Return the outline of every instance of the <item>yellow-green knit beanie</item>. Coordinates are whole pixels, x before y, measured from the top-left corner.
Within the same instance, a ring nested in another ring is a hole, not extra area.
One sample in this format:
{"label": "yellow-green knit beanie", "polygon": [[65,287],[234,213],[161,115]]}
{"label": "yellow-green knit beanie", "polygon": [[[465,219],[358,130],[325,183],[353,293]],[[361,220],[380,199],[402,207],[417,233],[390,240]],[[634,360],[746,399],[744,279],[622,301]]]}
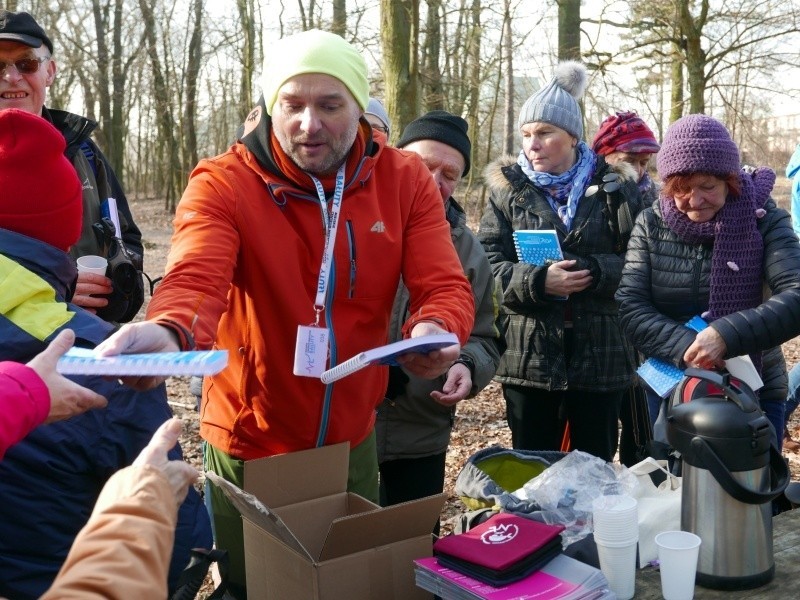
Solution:
{"label": "yellow-green knit beanie", "polygon": [[291,78],[297,75],[309,73],[320,73],[329,75],[338,79],[347,87],[362,110],[366,109],[369,98],[369,86],[366,63],[356,48],[339,36],[332,33],[313,29],[280,39],[267,50],[261,82],[267,113],[271,114],[280,88]]}

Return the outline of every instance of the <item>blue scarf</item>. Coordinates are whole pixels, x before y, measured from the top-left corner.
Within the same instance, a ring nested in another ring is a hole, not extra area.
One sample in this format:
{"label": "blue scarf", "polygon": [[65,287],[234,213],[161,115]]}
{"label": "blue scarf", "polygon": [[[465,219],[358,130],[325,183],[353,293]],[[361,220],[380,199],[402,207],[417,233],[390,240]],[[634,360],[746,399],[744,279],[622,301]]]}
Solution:
{"label": "blue scarf", "polygon": [[638,183],[638,188],[643,198],[650,188],[653,183],[646,170],[641,178]]}
{"label": "blue scarf", "polygon": [[569,231],[578,208],[580,200],[584,195],[589,182],[594,174],[597,160],[596,155],[582,140],[576,147],[577,153],[577,159],[574,165],[567,171],[559,175],[553,175],[548,173],[535,171],[526,156],[524,150],[520,152],[517,163],[531,182],[545,193],[551,206]]}

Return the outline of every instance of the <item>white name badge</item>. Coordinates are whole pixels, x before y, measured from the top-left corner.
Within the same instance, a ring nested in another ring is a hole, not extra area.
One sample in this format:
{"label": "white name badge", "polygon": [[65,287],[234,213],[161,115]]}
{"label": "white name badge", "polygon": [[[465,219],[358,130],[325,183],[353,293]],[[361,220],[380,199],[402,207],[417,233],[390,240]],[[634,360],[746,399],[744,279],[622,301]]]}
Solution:
{"label": "white name badge", "polygon": [[297,376],[312,377],[319,378],[327,367],[329,339],[329,332],[327,328],[312,326],[298,326],[294,360],[293,374]]}

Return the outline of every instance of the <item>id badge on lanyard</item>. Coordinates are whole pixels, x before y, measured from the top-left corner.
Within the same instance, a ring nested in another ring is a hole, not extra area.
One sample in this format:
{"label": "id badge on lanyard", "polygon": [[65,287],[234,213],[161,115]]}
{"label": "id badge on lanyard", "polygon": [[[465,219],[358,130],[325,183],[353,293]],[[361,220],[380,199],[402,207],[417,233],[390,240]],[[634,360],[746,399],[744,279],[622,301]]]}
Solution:
{"label": "id badge on lanyard", "polygon": [[329,214],[324,190],[322,185],[315,177],[311,176],[316,188],[325,222],[326,235],[317,287],[317,291],[313,308],[315,315],[314,323],[307,325],[298,325],[293,370],[294,375],[319,378],[323,372],[327,369],[330,333],[327,327],[320,326],[320,316],[324,310],[333,259],[333,254],[343,194],[345,173],[345,163],[337,171],[334,193]]}

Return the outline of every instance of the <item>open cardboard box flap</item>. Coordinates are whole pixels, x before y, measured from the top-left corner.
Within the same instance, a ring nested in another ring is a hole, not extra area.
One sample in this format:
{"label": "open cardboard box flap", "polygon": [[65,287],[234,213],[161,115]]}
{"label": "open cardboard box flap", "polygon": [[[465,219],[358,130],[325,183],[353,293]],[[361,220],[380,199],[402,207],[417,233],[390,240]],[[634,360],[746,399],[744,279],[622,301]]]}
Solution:
{"label": "open cardboard box flap", "polygon": [[349,459],[349,444],[345,442],[338,444],[246,461],[244,467],[244,489],[258,498],[267,506],[274,509],[287,505],[346,491]]}
{"label": "open cardboard box flap", "polygon": [[334,520],[331,524],[328,534],[319,557],[320,562],[369,549],[384,546],[397,541],[431,533],[447,496],[440,494],[433,496],[384,508],[380,508],[364,513],[342,517]]}

